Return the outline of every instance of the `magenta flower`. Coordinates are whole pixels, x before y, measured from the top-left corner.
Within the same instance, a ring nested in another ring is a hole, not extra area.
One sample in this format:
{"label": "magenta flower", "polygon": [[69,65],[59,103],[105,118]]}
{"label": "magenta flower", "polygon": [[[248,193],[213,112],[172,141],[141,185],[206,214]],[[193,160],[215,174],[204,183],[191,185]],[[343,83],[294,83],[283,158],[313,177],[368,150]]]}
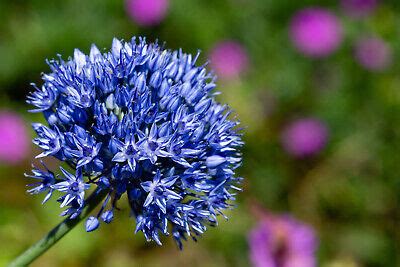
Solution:
{"label": "magenta flower", "polygon": [[134,22],[142,26],[153,26],[159,24],[166,16],[169,4],[169,0],[126,0],[126,8],[127,12]]}
{"label": "magenta flower", "polygon": [[16,164],[25,159],[28,155],[30,151],[30,140],[29,135],[25,126],[25,123],[21,117],[17,114],[13,112],[12,111],[0,111],[0,162],[11,164]]}
{"label": "magenta flower", "polygon": [[392,50],[385,41],[379,38],[375,37],[368,37],[366,38],[362,38],[357,41],[355,48],[355,58],[358,63],[362,66],[368,70],[373,71],[382,71],[386,69],[391,65],[392,61]]}
{"label": "magenta flower", "polygon": [[289,216],[282,216],[264,215],[257,227],[252,230],[248,236],[248,240],[250,251],[250,259],[254,267],[316,267],[315,253],[317,248],[317,240],[314,232],[311,227],[301,223]]}
{"label": "magenta flower", "polygon": [[290,38],[293,44],[298,51],[307,56],[316,58],[327,56],[336,50],[337,50],[341,43],[342,39],[342,28],[340,22],[334,14],[327,10],[315,7],[316,8],[306,8],[297,12],[292,19],[290,23]]}
{"label": "magenta flower", "polygon": [[371,14],[376,8],[378,4],[378,0],[342,0],[341,3],[342,8],[345,13],[349,16],[355,18],[360,18],[365,17]]}
{"label": "magenta flower", "polygon": [[283,147],[287,153],[295,157],[301,158],[314,155],[321,151],[326,144],[328,137],[328,130],[326,126],[322,121],[312,118],[303,118],[292,122],[287,125],[282,134],[281,139]]}
{"label": "magenta flower", "polygon": [[248,56],[246,51],[239,42],[231,41],[224,41],[215,45],[210,54],[211,67],[215,71],[217,75],[223,79],[230,79],[235,77],[247,69],[248,65]]}

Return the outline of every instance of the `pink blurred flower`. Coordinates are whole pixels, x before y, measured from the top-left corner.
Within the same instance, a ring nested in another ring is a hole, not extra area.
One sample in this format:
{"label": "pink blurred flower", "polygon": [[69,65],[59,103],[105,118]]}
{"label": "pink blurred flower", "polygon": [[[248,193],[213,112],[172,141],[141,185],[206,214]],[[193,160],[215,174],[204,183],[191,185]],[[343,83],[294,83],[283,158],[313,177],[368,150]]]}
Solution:
{"label": "pink blurred flower", "polygon": [[126,9],[131,18],[138,24],[142,26],[151,26],[159,24],[166,16],[169,4],[169,0],[126,0]]}
{"label": "pink blurred flower", "polygon": [[336,50],[337,50],[341,43],[342,39],[342,27],[337,17],[329,11],[322,8],[310,7],[299,11],[295,14],[290,23],[290,37],[293,44],[298,51],[309,57],[323,57],[327,56]]}
{"label": "pink blurred flower", "polygon": [[368,37],[366,38],[362,38],[357,41],[355,48],[355,57],[357,62],[362,66],[367,69],[371,71],[382,71],[386,69],[391,65],[392,61],[392,50],[385,41],[379,38],[375,37]]}
{"label": "pink blurred flower", "polygon": [[341,3],[342,8],[347,15],[354,18],[361,18],[370,15],[376,8],[378,4],[378,0],[342,0]]}
{"label": "pink blurred flower", "polygon": [[322,121],[312,118],[302,118],[294,121],[288,124],[284,130],[281,137],[282,144],[287,153],[295,157],[301,158],[314,155],[321,151],[325,147],[328,137],[328,130],[326,126]]}
{"label": "pink blurred flower", "polygon": [[4,111],[0,111],[0,161],[9,164],[16,164],[25,159],[28,155],[30,151],[30,140],[29,135],[25,126],[25,123],[21,117],[17,114],[10,111],[6,111],[2,110]]}
{"label": "pink blurred flower", "polygon": [[217,44],[212,50],[210,54],[211,67],[215,71],[217,75],[223,79],[230,79],[235,77],[247,69],[248,65],[248,57],[247,53],[240,43],[233,41],[224,41]]}
{"label": "pink blurred flower", "polygon": [[318,243],[312,228],[296,220],[289,216],[285,216],[265,215],[260,221],[257,227],[252,230],[248,236],[248,240],[250,251],[250,259],[254,267],[316,267],[315,253]]}

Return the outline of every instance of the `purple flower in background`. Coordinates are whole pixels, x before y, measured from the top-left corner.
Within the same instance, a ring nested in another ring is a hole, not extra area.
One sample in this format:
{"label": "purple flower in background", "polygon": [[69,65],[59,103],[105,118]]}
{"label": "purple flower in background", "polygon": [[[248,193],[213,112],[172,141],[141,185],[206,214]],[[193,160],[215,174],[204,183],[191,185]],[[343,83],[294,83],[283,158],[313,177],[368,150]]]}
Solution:
{"label": "purple flower in background", "polygon": [[297,12],[292,19],[290,23],[290,39],[297,50],[307,56],[316,58],[328,56],[338,48],[342,40],[342,28],[340,23],[336,16],[331,12],[322,8],[312,7],[314,8],[306,8]]}
{"label": "purple flower in background", "polygon": [[315,253],[317,246],[317,240],[314,232],[312,228],[306,225],[301,223],[289,216],[280,216],[264,215],[257,227],[252,230],[248,236],[248,240],[250,251],[250,259],[254,267],[316,267]]}
{"label": "purple flower in background", "polygon": [[357,41],[355,48],[355,57],[357,62],[362,66],[367,69],[371,71],[382,71],[388,68],[392,62],[392,50],[385,41],[379,38],[375,37],[369,37],[363,38]]}
{"label": "purple flower in background", "polygon": [[328,130],[326,126],[322,121],[312,118],[305,118],[291,122],[284,130],[282,134],[281,139],[284,148],[290,155],[301,158],[302,157],[311,156],[321,151],[324,147],[327,141],[328,137]]}
{"label": "purple flower in background", "polygon": [[0,161],[9,164],[16,164],[26,158],[30,151],[30,140],[29,135],[25,126],[25,123],[21,117],[17,114],[10,111],[0,111]]}
{"label": "purple flower in background", "polygon": [[233,41],[224,41],[215,45],[210,54],[211,68],[216,72],[218,76],[224,79],[229,79],[233,78],[237,76],[245,70],[248,66],[248,57],[247,53],[240,43]]}
{"label": "purple flower in background", "polygon": [[341,3],[342,8],[347,15],[354,18],[361,18],[370,15],[376,8],[378,4],[378,0],[342,0]]}
{"label": "purple flower in background", "polygon": [[159,24],[163,20],[166,15],[168,9],[169,1],[167,0],[126,0],[126,9],[131,18],[138,24],[142,26],[151,26]]}

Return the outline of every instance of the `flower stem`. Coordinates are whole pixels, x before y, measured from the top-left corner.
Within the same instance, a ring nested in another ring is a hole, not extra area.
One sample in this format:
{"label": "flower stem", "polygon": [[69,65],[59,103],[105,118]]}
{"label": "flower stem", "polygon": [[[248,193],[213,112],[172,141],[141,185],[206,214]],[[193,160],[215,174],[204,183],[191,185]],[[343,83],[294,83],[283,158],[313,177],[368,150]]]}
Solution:
{"label": "flower stem", "polygon": [[85,206],[79,216],[73,219],[68,218],[63,221],[59,224],[53,229],[49,232],[41,239],[25,251],[22,254],[9,264],[9,267],[14,267],[27,266],[40,256],[50,248],[66,234],[71,230],[91,212],[104,198],[107,195],[108,191],[97,188],[86,200]]}

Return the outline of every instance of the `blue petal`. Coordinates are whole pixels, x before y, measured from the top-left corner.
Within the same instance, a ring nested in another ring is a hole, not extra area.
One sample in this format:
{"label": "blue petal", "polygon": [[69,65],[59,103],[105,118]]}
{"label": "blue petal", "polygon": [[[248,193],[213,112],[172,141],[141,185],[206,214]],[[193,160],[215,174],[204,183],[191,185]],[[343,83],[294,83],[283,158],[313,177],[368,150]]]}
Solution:
{"label": "blue petal", "polygon": [[125,162],[127,159],[126,154],[123,152],[118,152],[112,159],[112,161],[119,162]]}
{"label": "blue petal", "polygon": [[206,164],[208,168],[215,168],[222,164],[222,163],[226,162],[226,158],[221,156],[215,155],[211,156],[206,159]]}
{"label": "blue petal", "polygon": [[120,56],[120,52],[122,48],[122,44],[121,43],[118,39],[114,38],[112,42],[112,52],[114,56],[118,58]]}
{"label": "blue petal", "polygon": [[86,58],[85,54],[82,53],[79,49],[75,49],[74,52],[74,60],[76,64],[76,70],[78,74],[81,72],[86,63]]}
{"label": "blue petal", "polygon": [[89,57],[91,62],[93,63],[100,60],[101,54],[99,50],[96,45],[92,44]]}

